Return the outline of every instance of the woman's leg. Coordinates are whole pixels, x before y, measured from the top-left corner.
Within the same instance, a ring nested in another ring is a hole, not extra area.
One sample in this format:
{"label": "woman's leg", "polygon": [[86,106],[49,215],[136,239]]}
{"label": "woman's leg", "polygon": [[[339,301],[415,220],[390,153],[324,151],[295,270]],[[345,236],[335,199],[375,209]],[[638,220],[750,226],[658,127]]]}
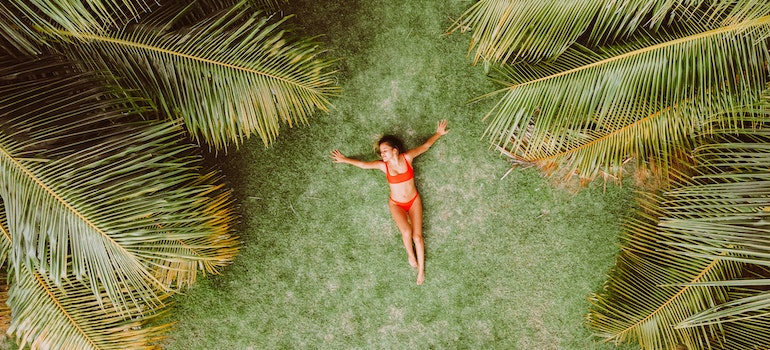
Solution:
{"label": "woman's leg", "polygon": [[422,227],[423,213],[422,209],[421,198],[418,196],[414,202],[408,213],[411,223],[412,240],[414,243],[414,248],[416,252],[417,264],[418,271],[417,282],[418,286],[423,283],[425,276],[424,270],[425,265],[424,250],[424,243],[422,233]]}
{"label": "woman's leg", "polygon": [[413,235],[411,226],[406,211],[397,205],[391,200],[389,200],[389,207],[394,220],[396,223],[399,230],[402,234],[402,240],[408,255],[409,264],[414,267],[417,267],[418,265],[412,245],[412,237]]}

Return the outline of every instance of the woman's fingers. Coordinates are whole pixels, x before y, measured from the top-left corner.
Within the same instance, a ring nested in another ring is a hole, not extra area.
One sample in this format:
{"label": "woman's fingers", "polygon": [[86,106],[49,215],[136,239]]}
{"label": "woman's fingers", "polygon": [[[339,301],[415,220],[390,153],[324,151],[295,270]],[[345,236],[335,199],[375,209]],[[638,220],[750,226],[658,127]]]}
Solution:
{"label": "woman's fingers", "polygon": [[442,135],[446,134],[448,132],[446,129],[448,123],[446,119],[443,119],[438,122],[437,132]]}
{"label": "woman's fingers", "polygon": [[334,162],[340,162],[343,156],[339,150],[336,149],[331,152],[331,157]]}

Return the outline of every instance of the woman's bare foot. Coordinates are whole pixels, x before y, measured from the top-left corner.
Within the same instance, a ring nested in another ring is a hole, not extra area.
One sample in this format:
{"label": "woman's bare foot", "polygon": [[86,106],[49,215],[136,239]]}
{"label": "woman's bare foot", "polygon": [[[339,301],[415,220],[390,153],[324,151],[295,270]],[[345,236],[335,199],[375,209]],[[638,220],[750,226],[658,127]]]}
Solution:
{"label": "woman's bare foot", "polygon": [[409,256],[408,259],[410,266],[414,267],[412,268],[417,268],[418,265],[417,262],[416,258],[413,256]]}
{"label": "woman's bare foot", "polygon": [[416,280],[417,285],[421,285],[424,282],[425,276],[423,271],[419,271],[421,272],[418,272],[417,281]]}

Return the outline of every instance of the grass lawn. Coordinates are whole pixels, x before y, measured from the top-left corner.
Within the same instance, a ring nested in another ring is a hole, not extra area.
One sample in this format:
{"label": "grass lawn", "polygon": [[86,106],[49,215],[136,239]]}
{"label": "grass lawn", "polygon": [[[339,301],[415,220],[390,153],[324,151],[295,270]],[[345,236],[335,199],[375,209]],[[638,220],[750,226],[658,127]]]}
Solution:
{"label": "grass lawn", "polygon": [[[237,228],[244,245],[241,253],[223,275],[204,278],[189,292],[176,298],[171,310],[176,326],[163,345],[169,350],[218,349],[316,348],[331,349],[370,348],[403,349],[440,348],[499,349],[615,349],[612,345],[595,343],[583,323],[589,305],[585,297],[599,288],[617,253],[616,239],[622,215],[633,205],[630,189],[598,184],[574,194],[555,187],[531,169],[517,170],[502,179],[510,165],[482,139],[485,125],[481,120],[493,100],[469,104],[469,100],[494,89],[480,66],[471,66],[466,54],[470,36],[457,33],[444,37],[444,32],[472,1],[437,0],[415,1],[398,0],[334,1],[291,0],[293,22],[306,35],[319,35],[331,57],[341,57],[339,79],[345,93],[334,101],[335,111],[315,116],[310,125],[284,129],[277,142],[268,149],[255,137],[237,150],[216,158],[234,191],[242,221]],[[330,162],[329,152],[336,147],[349,156],[374,160],[373,145],[382,133],[397,133],[413,148],[433,134],[438,119],[448,118],[450,132],[415,161],[416,179],[424,204],[424,234],[426,246],[426,282],[421,286],[415,285],[416,271],[408,265],[400,236],[387,208],[388,189],[384,174]]]}

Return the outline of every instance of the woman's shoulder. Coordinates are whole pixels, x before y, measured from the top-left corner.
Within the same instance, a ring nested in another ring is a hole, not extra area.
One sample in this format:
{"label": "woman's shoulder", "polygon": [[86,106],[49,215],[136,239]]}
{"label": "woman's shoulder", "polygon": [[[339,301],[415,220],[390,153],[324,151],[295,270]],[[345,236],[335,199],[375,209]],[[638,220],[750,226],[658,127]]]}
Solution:
{"label": "woman's shoulder", "polygon": [[411,164],[415,158],[417,156],[413,153],[415,153],[415,149],[411,149],[409,150],[403,154],[404,158]]}
{"label": "woman's shoulder", "polygon": [[377,164],[376,165],[377,169],[378,169],[384,172],[387,172],[387,163],[382,160],[376,160],[371,163]]}

